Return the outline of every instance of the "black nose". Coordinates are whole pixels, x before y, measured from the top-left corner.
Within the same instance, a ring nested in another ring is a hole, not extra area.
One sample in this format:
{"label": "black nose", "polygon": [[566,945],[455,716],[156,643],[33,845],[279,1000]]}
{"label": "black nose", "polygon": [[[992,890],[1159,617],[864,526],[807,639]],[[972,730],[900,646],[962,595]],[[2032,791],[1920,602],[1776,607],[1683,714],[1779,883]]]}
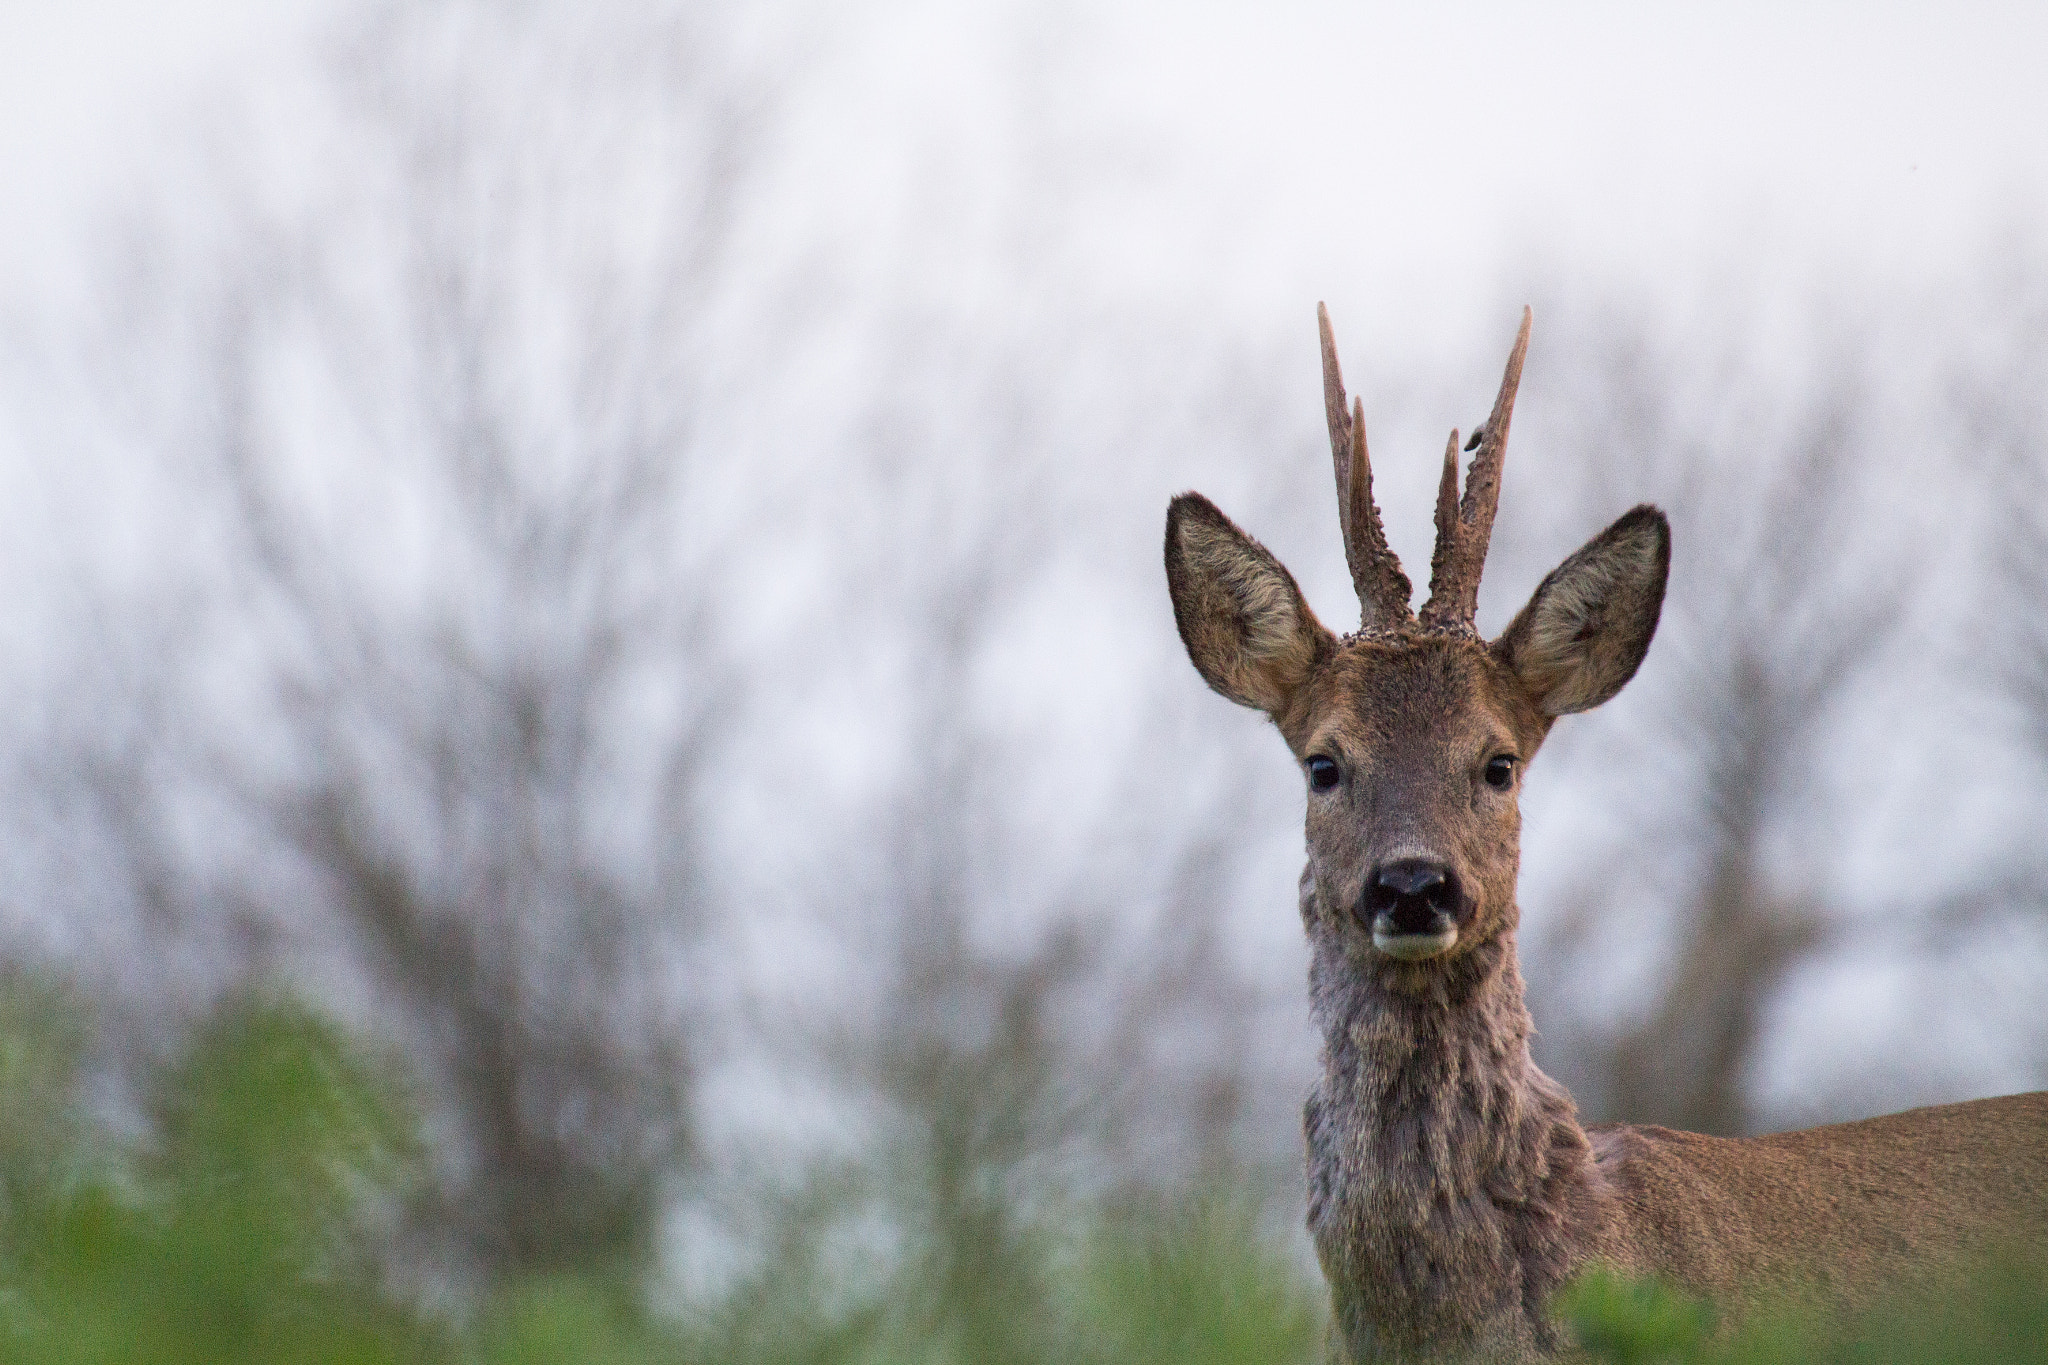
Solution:
{"label": "black nose", "polygon": [[1456,918],[1461,899],[1455,874],[1447,866],[1419,859],[1404,859],[1381,865],[1368,879],[1361,906],[1361,918],[1369,928],[1379,916],[1386,915],[1394,931],[1403,934],[1431,934],[1440,932]]}

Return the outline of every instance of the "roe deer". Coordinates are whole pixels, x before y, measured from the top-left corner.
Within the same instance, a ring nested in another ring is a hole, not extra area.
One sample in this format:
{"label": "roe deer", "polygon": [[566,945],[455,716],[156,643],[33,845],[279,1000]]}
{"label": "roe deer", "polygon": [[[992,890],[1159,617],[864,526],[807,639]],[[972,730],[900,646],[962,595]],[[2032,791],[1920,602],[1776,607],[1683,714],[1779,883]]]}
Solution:
{"label": "roe deer", "polygon": [[1373,497],[1361,404],[1348,407],[1326,312],[1319,308],[1325,395],[1346,556],[1363,615],[1358,632],[1338,638],[1316,620],[1288,570],[1198,493],[1172,500],[1164,558],[1179,631],[1195,667],[1214,690],[1273,719],[1307,778],[1307,860],[1298,900],[1311,951],[1311,1011],[1322,1033],[1321,1074],[1305,1106],[1309,1227],[1332,1294],[1335,1359],[1542,1358],[1568,1346],[1545,1307],[1552,1291],[1589,1261],[1663,1278],[1736,1308],[1759,1292],[1797,1292],[1829,1306],[1859,1306],[1890,1284],[1926,1283],[1992,1247],[2048,1248],[2048,1092],[1921,1109],[1856,1123],[1736,1141],[1631,1124],[1582,1128],[1571,1097],[1533,1064],[1516,943],[1521,778],[1556,717],[1607,701],[1635,674],[1657,625],[1670,557],[1667,518],[1647,504],[1626,513],[1552,571],[1497,640],[1478,639],[1474,612],[1530,324],[1527,311],[1459,497],[1457,431],[1444,454],[1428,602],[1411,615],[1409,583],[1387,542]]}

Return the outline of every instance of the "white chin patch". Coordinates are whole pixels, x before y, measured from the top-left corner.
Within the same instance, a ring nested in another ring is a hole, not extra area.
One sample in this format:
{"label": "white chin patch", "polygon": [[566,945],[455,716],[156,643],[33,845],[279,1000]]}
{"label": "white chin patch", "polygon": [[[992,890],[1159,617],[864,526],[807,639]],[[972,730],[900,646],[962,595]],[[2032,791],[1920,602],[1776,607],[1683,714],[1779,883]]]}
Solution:
{"label": "white chin patch", "polygon": [[1397,959],[1407,961],[1420,961],[1435,957],[1449,950],[1457,942],[1458,932],[1454,925],[1436,934],[1399,934],[1387,933],[1375,926],[1372,939],[1377,950]]}

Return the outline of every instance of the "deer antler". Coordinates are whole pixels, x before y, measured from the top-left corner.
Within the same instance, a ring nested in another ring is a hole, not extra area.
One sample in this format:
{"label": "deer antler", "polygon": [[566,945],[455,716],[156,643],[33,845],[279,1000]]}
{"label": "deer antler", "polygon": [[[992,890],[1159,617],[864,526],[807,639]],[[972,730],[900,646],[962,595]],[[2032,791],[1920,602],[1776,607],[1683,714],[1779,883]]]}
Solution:
{"label": "deer antler", "polygon": [[1319,302],[1318,309],[1326,411],[1335,470],[1340,521],[1347,562],[1361,606],[1361,624],[1364,629],[1396,628],[1410,621],[1411,585],[1388,543],[1371,488],[1372,479],[1360,400],[1348,407],[1327,309]]}
{"label": "deer antler", "polygon": [[1469,632],[1474,628],[1477,593],[1497,508],[1505,446],[1532,322],[1532,311],[1527,307],[1492,411],[1476,435],[1479,449],[1468,468],[1462,500],[1457,497],[1458,432],[1453,429],[1447,449],[1436,514],[1437,537],[1431,564],[1431,594],[1418,615],[1424,627]]}

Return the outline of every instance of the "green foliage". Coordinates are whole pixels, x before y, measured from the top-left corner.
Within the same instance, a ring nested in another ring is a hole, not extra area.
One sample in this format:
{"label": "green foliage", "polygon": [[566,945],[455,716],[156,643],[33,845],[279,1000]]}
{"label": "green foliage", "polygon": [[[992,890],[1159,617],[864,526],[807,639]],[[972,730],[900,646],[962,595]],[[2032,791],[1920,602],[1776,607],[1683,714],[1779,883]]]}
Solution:
{"label": "green foliage", "polygon": [[2024,1254],[1995,1258],[1949,1293],[1906,1295],[1847,1321],[1817,1315],[1811,1308],[1765,1304],[1751,1311],[1734,1330],[1716,1334],[1710,1308],[1655,1281],[1626,1278],[1601,1269],[1582,1276],[1558,1298],[1559,1315],[1577,1336],[1587,1360],[1624,1365],[1653,1362],[1675,1365],[1975,1365],[1978,1361],[2012,1365],[2048,1365],[2048,1269]]}
{"label": "green foliage", "polygon": [[2023,1365],[2048,1365],[2048,1266],[2035,1257],[2011,1255],[1998,1259],[1971,1280],[1959,1297],[1909,1303],[1874,1315],[1848,1343],[1850,1353],[1837,1353],[1834,1359],[1892,1365],[1961,1365],[1965,1362],[1995,1361]]}
{"label": "green foliage", "polygon": [[1709,1342],[1715,1319],[1710,1307],[1656,1280],[1629,1278],[1602,1267],[1581,1275],[1558,1295],[1555,1308],[1590,1357],[1617,1365],[1643,1365],[1691,1358]]}
{"label": "green foliage", "polygon": [[921,1240],[890,1257],[887,1270],[848,1282],[843,1243],[831,1250],[834,1219],[873,1209],[877,1190],[861,1201],[803,1200],[789,1208],[776,1238],[775,1255],[691,1326],[692,1359],[765,1365],[975,1365],[998,1360],[1044,1365],[1284,1365],[1321,1359],[1322,1286],[1258,1220],[1257,1200],[1224,1193],[1198,1192],[1175,1198],[1152,1195],[1074,1209],[1035,1223],[1011,1214],[1000,1257],[978,1253],[970,1243],[990,1230],[973,1218],[927,1220]]}
{"label": "green foliage", "polygon": [[165,1077],[154,1150],[121,1151],[108,1136],[90,1137],[75,1096],[84,1049],[56,997],[45,992],[32,1008],[17,989],[4,1010],[7,1101],[27,1130],[100,1150],[90,1162],[45,1151],[9,1164],[43,1182],[11,1198],[0,1298],[0,1350],[9,1361],[72,1365],[141,1361],[392,1362],[446,1358],[438,1330],[392,1304],[382,1292],[358,1221],[399,1193],[418,1150],[396,1085],[334,1028],[289,1002],[244,998],[227,1004],[198,1032],[180,1065]]}
{"label": "green foliage", "polygon": [[[763,1236],[752,1271],[675,1319],[651,1314],[642,1286],[602,1266],[501,1285],[458,1318],[433,1315],[394,1281],[389,1236],[424,1159],[414,1110],[393,1068],[304,1007],[286,999],[244,995],[215,1010],[156,1081],[152,1130],[140,1140],[120,1137],[81,1105],[79,1088],[91,1045],[90,1019],[61,987],[0,973],[0,1362],[39,1365],[462,1362],[469,1365],[1159,1365],[1305,1364],[1319,1358],[1326,1303],[1320,1281],[1227,1178],[1174,1198],[1157,1194],[1026,1212],[995,1178],[950,1179],[946,1163],[891,1154],[761,1205]],[[1757,1311],[1723,1332],[1710,1308],[1663,1285],[1595,1271],[1568,1287],[1556,1307],[1589,1361],[1628,1365],[1945,1365],[1987,1361],[2048,1363],[2048,1275],[2040,1265],[2008,1257],[1944,1297],[1901,1300],[1846,1325],[1793,1311]]]}
{"label": "green foliage", "polygon": [[0,971],[0,1268],[10,1264],[5,1258],[49,1214],[47,1203],[70,1185],[91,1154],[88,1128],[80,1114],[75,1094],[76,1080],[87,1047],[88,1029],[84,1013],[62,987],[12,971]]}
{"label": "green foliage", "polygon": [[402,1192],[419,1156],[413,1122],[397,1084],[363,1057],[332,1027],[290,1003],[247,1000],[230,1004],[205,1025],[182,1067],[169,1077],[160,1101],[162,1153],[150,1166],[166,1195],[167,1231],[204,1263],[219,1266],[239,1280],[252,1277],[327,1280],[366,1268],[349,1263],[362,1242],[351,1226],[360,1215]]}
{"label": "green foliage", "polygon": [[1256,1201],[1210,1192],[1179,1201],[1150,1200],[1136,1208],[1103,1219],[1084,1260],[1077,1287],[1086,1295],[1081,1318],[1097,1357],[1106,1361],[1187,1365],[1232,1365],[1236,1362],[1306,1362],[1319,1359],[1325,1310],[1321,1286],[1259,1225]]}
{"label": "green foliage", "polygon": [[966,1175],[951,1161],[891,1154],[767,1205],[765,1253],[753,1271],[678,1321],[653,1316],[638,1285],[601,1266],[499,1286],[459,1320],[433,1316],[393,1281],[388,1238],[424,1159],[414,1109],[393,1068],[297,1002],[254,994],[230,999],[207,1018],[153,1084],[152,1130],[135,1140],[93,1121],[78,1096],[91,1041],[90,1019],[64,990],[12,974],[0,983],[0,1360],[28,1365],[460,1361],[484,1365],[959,1365],[1174,1361],[1209,1365],[1313,1359],[1319,1335],[1321,1288],[1257,1222],[1257,1201],[1229,1196],[1149,1197],[1031,1217],[1004,1195],[999,1171]]}
{"label": "green foliage", "polygon": [[623,1365],[685,1359],[681,1343],[650,1320],[630,1292],[594,1277],[561,1276],[537,1279],[497,1298],[473,1326],[474,1358],[483,1365]]}

